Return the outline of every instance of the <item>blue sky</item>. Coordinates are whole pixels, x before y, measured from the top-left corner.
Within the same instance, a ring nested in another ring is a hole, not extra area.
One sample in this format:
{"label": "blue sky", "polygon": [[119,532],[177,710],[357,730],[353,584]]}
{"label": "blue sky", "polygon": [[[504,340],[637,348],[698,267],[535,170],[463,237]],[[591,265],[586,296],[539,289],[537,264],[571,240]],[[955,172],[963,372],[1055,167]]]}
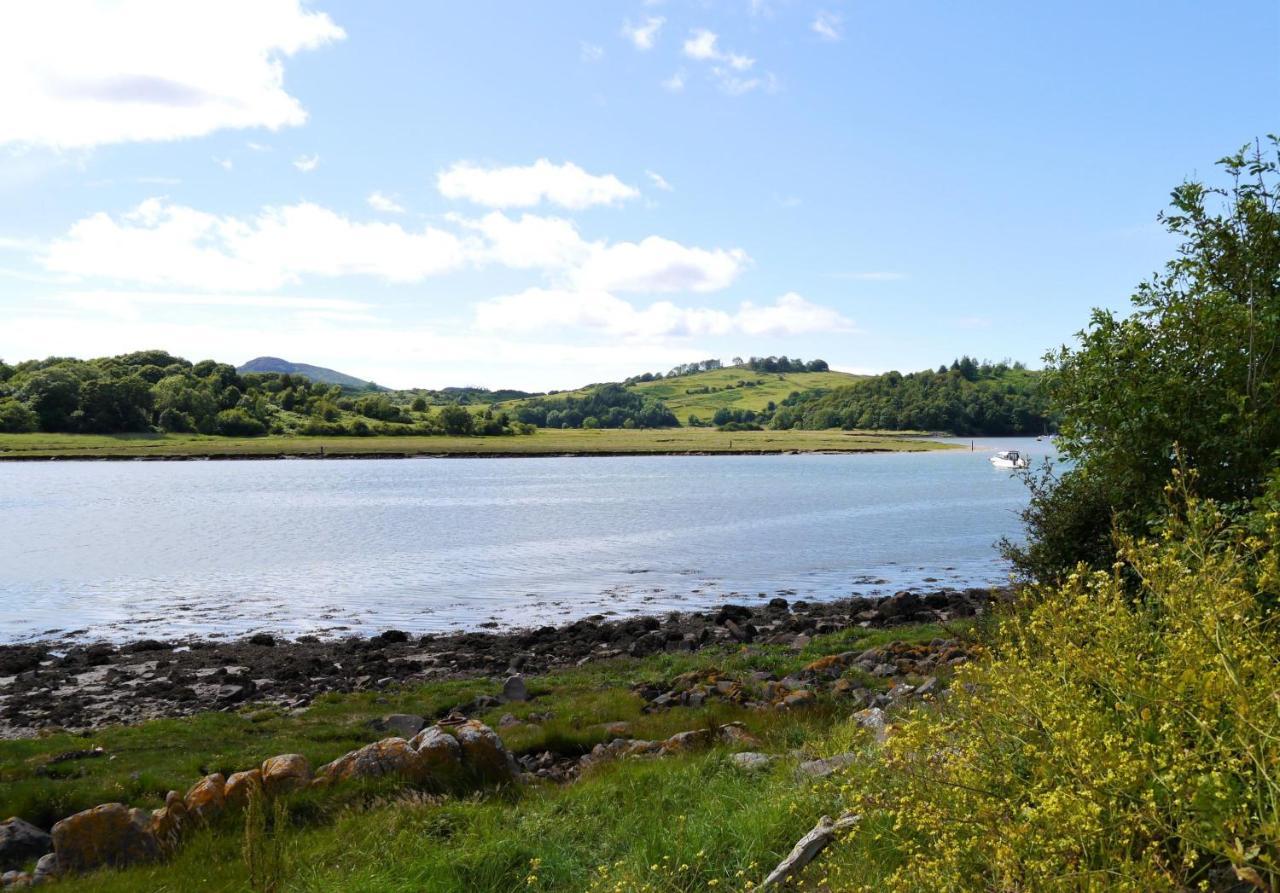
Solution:
{"label": "blue sky", "polygon": [[765,0],[426,3],[235,0],[213,4],[67,2],[6,11],[0,39],[0,291],[0,357],[93,356],[151,347],[238,363],[264,353],[329,366],[395,386],[569,387],[712,356],[790,354],[860,371],[923,369],[963,353],[1032,362],[1083,326],[1092,305],[1123,309],[1134,284],[1160,266],[1174,247],[1154,218],[1183,177],[1213,176],[1213,160],[1280,124],[1280,4],[1269,2],[890,3]]}

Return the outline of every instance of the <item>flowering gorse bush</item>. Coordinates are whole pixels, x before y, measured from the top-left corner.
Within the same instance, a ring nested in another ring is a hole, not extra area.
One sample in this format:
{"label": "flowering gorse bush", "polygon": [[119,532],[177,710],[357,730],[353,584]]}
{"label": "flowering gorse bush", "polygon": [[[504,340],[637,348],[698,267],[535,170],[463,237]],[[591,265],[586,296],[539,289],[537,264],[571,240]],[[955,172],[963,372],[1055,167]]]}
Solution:
{"label": "flowering gorse bush", "polygon": [[881,818],[872,847],[896,866],[882,890],[1280,890],[1280,650],[1274,594],[1280,584],[1280,517],[1272,498],[1243,525],[1233,525],[1215,505],[1192,498],[1178,478],[1169,492],[1179,505],[1156,538],[1121,542],[1113,573],[1079,571],[1058,588],[1032,588],[999,627],[988,658],[960,671],[944,704],[907,719],[886,744],[886,771],[862,776],[848,794],[863,811]]}

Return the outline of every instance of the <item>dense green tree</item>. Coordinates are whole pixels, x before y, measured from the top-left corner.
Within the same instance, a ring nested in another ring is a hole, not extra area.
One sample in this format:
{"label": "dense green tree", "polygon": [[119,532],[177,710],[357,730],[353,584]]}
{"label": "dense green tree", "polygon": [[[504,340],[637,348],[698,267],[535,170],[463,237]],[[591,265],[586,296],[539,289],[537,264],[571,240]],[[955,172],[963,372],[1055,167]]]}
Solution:
{"label": "dense green tree", "polygon": [[1127,318],[1097,309],[1075,348],[1064,347],[1049,357],[1048,390],[1061,419],[1059,446],[1074,466],[1057,480],[1042,480],[1027,514],[1029,545],[1007,550],[1023,574],[1049,579],[1070,570],[1079,559],[1103,567],[1111,561],[1109,534],[1113,521],[1125,532],[1142,533],[1161,512],[1164,488],[1179,462],[1195,469],[1198,494],[1227,503],[1241,503],[1257,495],[1276,466],[1280,440],[1280,195],[1277,191],[1279,140],[1272,138],[1265,155],[1260,145],[1220,160],[1228,181],[1222,187],[1187,181],[1173,191],[1171,208],[1159,218],[1182,241],[1176,257],[1159,273],[1138,286]]}
{"label": "dense green tree", "polygon": [[474,426],[474,419],[471,413],[463,407],[456,404],[451,404],[441,408],[437,416],[437,421],[446,434],[456,436],[471,434]]}
{"label": "dense green tree", "polygon": [[13,398],[0,398],[0,432],[7,433],[26,433],[38,430],[39,418],[35,413],[23,403]]}

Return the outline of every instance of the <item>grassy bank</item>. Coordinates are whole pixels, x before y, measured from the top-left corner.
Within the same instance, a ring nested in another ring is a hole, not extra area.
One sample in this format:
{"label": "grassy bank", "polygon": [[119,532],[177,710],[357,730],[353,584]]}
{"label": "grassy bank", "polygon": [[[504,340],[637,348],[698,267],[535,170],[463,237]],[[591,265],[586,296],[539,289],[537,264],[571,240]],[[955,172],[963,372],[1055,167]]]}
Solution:
{"label": "grassy bank", "polygon": [[71,434],[0,434],[0,461],[18,459],[73,458],[96,459],[125,458],[223,458],[320,457],[367,456],[500,456],[743,453],[919,451],[948,448],[920,436],[833,430],[825,431],[754,431],[729,433],[708,429],[673,429],[639,430],[616,429],[612,430],[539,430],[533,435],[481,437],[286,437],[272,436],[240,438],[186,434],[77,435]]}
{"label": "grassy bank", "polygon": [[[721,647],[640,659],[622,658],[529,679],[530,702],[498,706],[478,716],[496,728],[513,752],[577,755],[614,736],[603,723],[627,722],[629,737],[658,739],[680,731],[740,720],[762,742],[755,748],[781,757],[770,770],[752,775],[733,766],[724,747],[683,756],[603,764],[569,785],[532,784],[465,798],[433,797],[382,786],[351,786],[323,800],[299,797],[274,839],[282,854],[278,890],[459,890],[473,891],[627,889],[740,889],[763,876],[821,814],[840,808],[836,785],[798,780],[796,761],[847,750],[866,736],[849,721],[850,705],[830,693],[799,711],[749,711],[724,702],[647,713],[634,685],[667,683],[682,673],[714,667],[727,677],[745,678],[757,670],[784,676],[823,656],[895,641],[925,642],[958,632],[931,625],[877,631],[857,629],[817,637],[800,651],[782,646]],[[0,742],[0,815],[20,815],[44,825],[71,812],[109,800],[154,809],[169,789],[183,790],[204,773],[246,768],[273,754],[296,750],[316,765],[381,736],[368,722],[392,711],[432,715],[497,687],[493,680],[441,681],[398,691],[327,696],[301,714],[255,708],[102,730],[84,735],[54,734],[27,740]],[[241,854],[243,823],[232,822],[198,833],[171,863],[65,880],[59,890],[252,890]],[[499,718],[508,711],[521,720],[536,712],[550,718],[500,727]],[[851,668],[848,678],[862,687],[887,683]],[[101,746],[102,755],[78,755]]]}

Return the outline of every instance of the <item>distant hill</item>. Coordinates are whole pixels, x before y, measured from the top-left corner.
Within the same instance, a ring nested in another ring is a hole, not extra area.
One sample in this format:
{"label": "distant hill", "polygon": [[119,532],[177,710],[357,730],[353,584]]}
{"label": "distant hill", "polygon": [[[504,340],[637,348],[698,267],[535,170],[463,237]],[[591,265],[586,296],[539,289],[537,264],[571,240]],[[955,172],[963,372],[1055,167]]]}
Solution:
{"label": "distant hill", "polygon": [[277,357],[263,356],[251,360],[236,368],[238,373],[277,373],[302,375],[315,382],[339,386],[355,390],[364,390],[374,386],[370,382],[330,369],[303,363],[295,363]]}
{"label": "distant hill", "polygon": [[[710,424],[718,410],[725,409],[735,413],[750,411],[758,413],[769,411],[769,403],[780,404],[793,393],[824,392],[860,381],[864,376],[832,371],[794,372],[773,372],[759,371],[745,364],[685,374],[630,379],[624,383],[625,388],[641,396],[661,401],[676,417],[682,426],[688,425],[692,415],[702,424]],[[602,385],[594,384],[577,390],[557,393],[561,397],[584,398]],[[517,409],[527,401],[515,400],[505,404],[504,408]]]}

